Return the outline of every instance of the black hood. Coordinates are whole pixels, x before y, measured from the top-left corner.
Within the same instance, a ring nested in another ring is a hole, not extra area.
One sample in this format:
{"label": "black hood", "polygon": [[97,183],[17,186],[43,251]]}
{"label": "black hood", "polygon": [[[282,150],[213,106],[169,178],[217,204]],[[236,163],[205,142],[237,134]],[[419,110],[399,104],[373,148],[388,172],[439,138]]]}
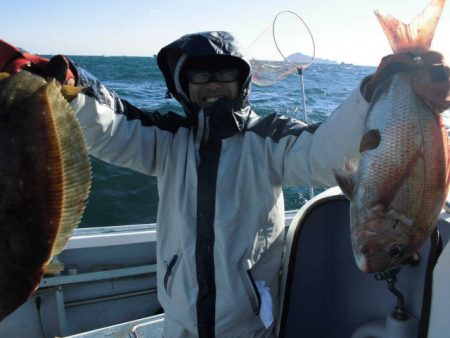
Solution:
{"label": "black hood", "polygon": [[248,97],[251,75],[251,67],[249,62],[245,60],[244,55],[233,35],[227,32],[219,31],[212,31],[190,34],[186,35],[166,46],[161,49],[157,57],[157,63],[164,76],[168,90],[168,94],[176,98],[183,105],[185,112],[189,115],[194,115],[199,111],[199,107],[190,102],[186,88],[183,84],[182,73],[183,67],[189,58],[215,56],[229,57],[235,60],[239,64],[240,74],[240,94],[238,98],[232,102],[224,104],[232,109],[242,109],[248,105]]}

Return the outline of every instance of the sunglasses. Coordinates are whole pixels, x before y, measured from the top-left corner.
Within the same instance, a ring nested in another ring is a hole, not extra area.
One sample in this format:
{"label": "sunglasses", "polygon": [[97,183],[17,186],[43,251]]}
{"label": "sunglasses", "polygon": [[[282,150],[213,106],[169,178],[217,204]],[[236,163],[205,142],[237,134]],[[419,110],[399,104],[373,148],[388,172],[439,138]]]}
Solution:
{"label": "sunglasses", "polygon": [[210,82],[231,82],[237,80],[239,74],[238,69],[234,68],[230,68],[228,69],[224,69],[216,71],[200,70],[191,70],[187,71],[187,77],[189,82],[193,84],[204,84]]}

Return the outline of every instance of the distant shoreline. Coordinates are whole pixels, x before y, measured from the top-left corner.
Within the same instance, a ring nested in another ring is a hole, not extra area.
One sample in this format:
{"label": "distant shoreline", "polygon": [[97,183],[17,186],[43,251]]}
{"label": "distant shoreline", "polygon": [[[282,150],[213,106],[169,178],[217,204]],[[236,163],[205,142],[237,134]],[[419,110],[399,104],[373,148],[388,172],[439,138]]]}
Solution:
{"label": "distant shoreline", "polygon": [[[111,58],[136,58],[143,59],[141,58],[152,59],[156,59],[156,55],[142,56],[134,55],[136,56],[130,55],[95,55],[73,54],[67,54],[67,56],[72,57],[88,57]],[[315,57],[314,60],[314,64],[323,64],[346,65],[368,67],[377,67],[374,65],[366,65],[360,64],[348,63],[344,61],[340,62],[338,61]],[[303,54],[299,53],[295,53],[287,58],[294,63],[303,64],[307,64],[311,62],[311,57]],[[35,54],[43,57],[50,58],[58,54]],[[279,60],[257,60],[259,61],[282,62]],[[301,59],[296,57],[297,54],[301,54],[302,55]]]}

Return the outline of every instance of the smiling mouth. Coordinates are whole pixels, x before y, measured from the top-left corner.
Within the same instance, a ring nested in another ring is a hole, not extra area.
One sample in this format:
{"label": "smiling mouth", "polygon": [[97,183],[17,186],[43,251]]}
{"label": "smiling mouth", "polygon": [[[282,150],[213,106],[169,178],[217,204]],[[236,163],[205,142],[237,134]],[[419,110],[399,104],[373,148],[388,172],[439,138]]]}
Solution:
{"label": "smiling mouth", "polygon": [[223,98],[225,98],[225,96],[212,96],[210,97],[205,97],[202,99],[205,103],[209,104],[213,104],[214,103],[220,99]]}

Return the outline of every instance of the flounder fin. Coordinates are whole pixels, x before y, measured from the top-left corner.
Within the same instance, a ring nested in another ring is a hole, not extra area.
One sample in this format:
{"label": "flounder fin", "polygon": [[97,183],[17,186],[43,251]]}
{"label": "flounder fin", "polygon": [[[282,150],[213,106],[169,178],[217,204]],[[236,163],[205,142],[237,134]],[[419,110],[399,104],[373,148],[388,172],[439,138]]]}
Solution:
{"label": "flounder fin", "polygon": [[340,188],[347,198],[351,200],[353,198],[355,190],[355,185],[354,180],[355,172],[347,169],[333,169],[334,175],[337,183]]}
{"label": "flounder fin", "polygon": [[371,129],[366,132],[363,136],[361,140],[360,147],[359,151],[361,152],[359,153],[377,148],[380,143],[381,139],[380,133],[378,129]]}
{"label": "flounder fin", "polygon": [[374,11],[389,41],[391,47],[394,53],[403,52],[421,53],[430,49],[431,44],[437,24],[440,18],[444,6],[445,0],[432,0],[430,4],[408,24],[406,24],[388,14],[383,14],[378,11]]}
{"label": "flounder fin", "polygon": [[63,174],[63,180],[61,188],[63,194],[61,216],[54,244],[53,245],[50,258],[63,250],[74,228],[77,227],[81,219],[89,193],[91,185],[91,171],[89,159],[83,135],[80,127],[73,111],[53,81],[46,87],[46,92],[53,117],[55,127],[58,132],[58,142],[62,158]]}
{"label": "flounder fin", "polygon": [[44,274],[56,274],[62,271],[64,267],[62,262],[61,262],[57,260],[52,260],[52,261],[44,265],[43,270],[44,270]]}
{"label": "flounder fin", "polygon": [[86,87],[80,86],[63,85],[61,89],[61,92],[65,99],[70,102],[77,97],[77,95]]}

